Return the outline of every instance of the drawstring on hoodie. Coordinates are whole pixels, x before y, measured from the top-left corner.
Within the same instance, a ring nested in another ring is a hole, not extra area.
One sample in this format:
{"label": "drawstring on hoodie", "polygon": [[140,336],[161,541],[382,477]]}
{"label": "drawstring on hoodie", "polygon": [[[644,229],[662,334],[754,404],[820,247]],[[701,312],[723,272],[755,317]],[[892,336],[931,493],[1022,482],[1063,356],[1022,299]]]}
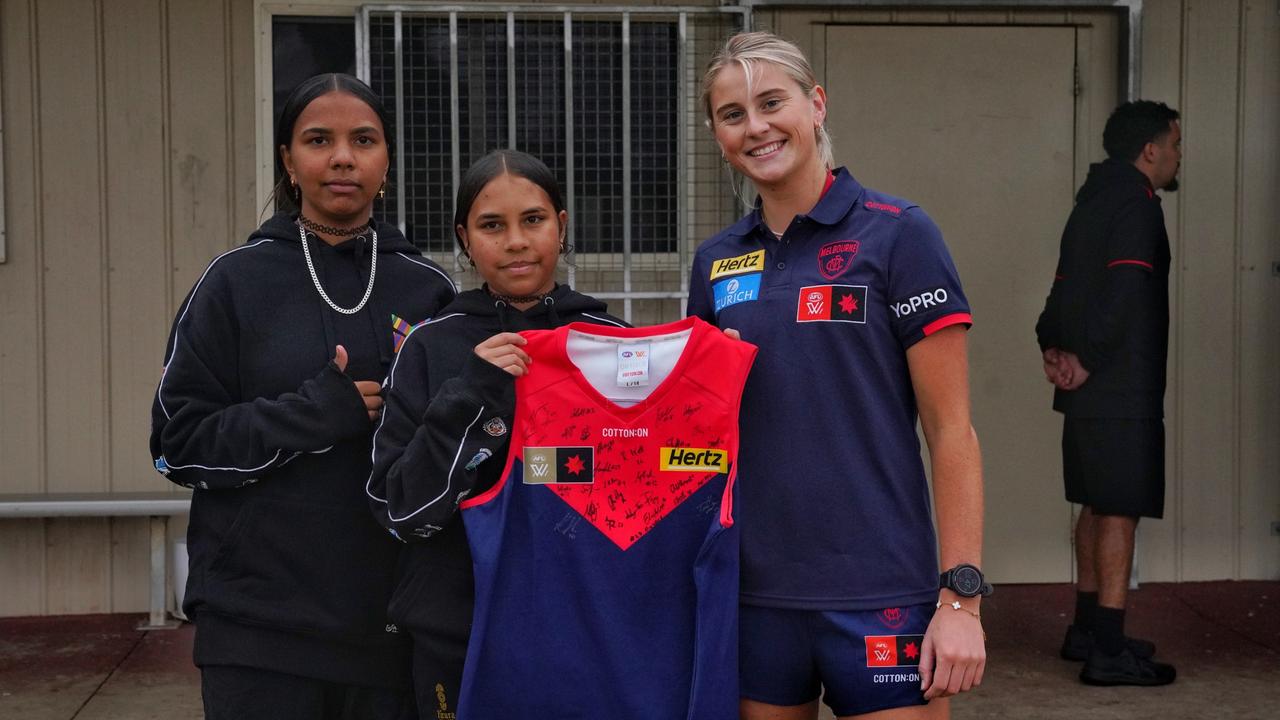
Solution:
{"label": "drawstring on hoodie", "polygon": [[499,325],[500,332],[505,332],[509,331],[508,312],[509,306],[507,302],[501,299],[494,299],[494,305]]}
{"label": "drawstring on hoodie", "polygon": [[560,323],[555,307],[555,299],[549,295],[542,299],[542,301],[547,310],[547,314],[551,327],[559,327]]}

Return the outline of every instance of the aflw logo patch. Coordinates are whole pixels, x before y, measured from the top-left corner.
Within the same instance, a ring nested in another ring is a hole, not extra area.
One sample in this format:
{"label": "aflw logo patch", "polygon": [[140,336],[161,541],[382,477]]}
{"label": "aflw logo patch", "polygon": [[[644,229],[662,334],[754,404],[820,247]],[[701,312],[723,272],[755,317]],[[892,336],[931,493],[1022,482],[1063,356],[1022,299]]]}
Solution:
{"label": "aflw logo patch", "polygon": [[797,322],[841,322],[866,323],[867,287],[854,285],[820,285],[800,288],[797,304]]}
{"label": "aflw logo patch", "polygon": [[525,447],[523,457],[523,483],[528,484],[593,484],[594,462],[594,446],[574,446],[572,447]]}
{"label": "aflw logo patch", "polygon": [[891,635],[887,636],[865,636],[867,667],[881,667],[918,666],[920,661],[920,650],[922,645],[923,635]]}
{"label": "aflw logo patch", "polygon": [[683,471],[728,472],[729,464],[727,452],[718,449],[703,448],[660,447],[660,469],[664,471]]}

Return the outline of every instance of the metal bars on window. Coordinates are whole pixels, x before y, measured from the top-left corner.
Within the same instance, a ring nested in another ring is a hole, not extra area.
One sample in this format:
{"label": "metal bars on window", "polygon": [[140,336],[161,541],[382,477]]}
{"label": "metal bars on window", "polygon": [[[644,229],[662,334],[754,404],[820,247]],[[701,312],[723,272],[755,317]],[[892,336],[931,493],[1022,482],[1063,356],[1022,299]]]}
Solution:
{"label": "metal bars on window", "polygon": [[746,26],[748,7],[647,7],[420,4],[364,6],[357,18],[358,73],[395,111],[396,158],[391,171],[392,199],[382,207],[383,218],[399,224],[413,242],[452,271],[461,286],[479,283],[454,251],[452,211],[461,171],[485,153],[501,147],[516,147],[543,159],[561,183],[570,216],[569,239],[576,251],[565,267],[568,282],[593,295],[623,300],[622,315],[651,323],[678,315],[688,288],[688,263],[693,246],[739,215],[715,142],[703,125],[697,102],[698,73],[722,39]]}

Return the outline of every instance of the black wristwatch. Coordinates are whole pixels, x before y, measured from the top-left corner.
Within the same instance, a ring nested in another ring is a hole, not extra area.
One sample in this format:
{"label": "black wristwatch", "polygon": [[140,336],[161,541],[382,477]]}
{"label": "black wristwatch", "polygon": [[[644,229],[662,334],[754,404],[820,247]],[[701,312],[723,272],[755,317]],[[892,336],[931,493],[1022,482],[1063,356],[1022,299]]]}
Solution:
{"label": "black wristwatch", "polygon": [[949,589],[962,597],[972,598],[980,595],[984,597],[991,595],[993,591],[992,585],[986,582],[984,575],[976,566],[967,563],[958,565],[941,573],[939,579],[940,587]]}

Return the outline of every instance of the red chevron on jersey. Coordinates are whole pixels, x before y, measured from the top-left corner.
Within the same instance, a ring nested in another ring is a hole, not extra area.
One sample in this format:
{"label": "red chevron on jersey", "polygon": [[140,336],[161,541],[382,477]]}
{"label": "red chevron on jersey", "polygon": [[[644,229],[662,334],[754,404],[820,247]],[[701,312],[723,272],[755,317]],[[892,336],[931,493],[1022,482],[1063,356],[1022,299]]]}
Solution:
{"label": "red chevron on jersey", "polygon": [[[555,479],[546,481],[547,487],[621,549],[625,551],[713,477],[729,471],[729,453],[721,447],[726,427],[695,421],[703,408],[701,402],[684,402],[679,398],[668,398],[654,405],[626,425],[601,410],[583,403],[576,386],[568,383],[545,391],[569,406],[569,413],[543,411],[541,421],[526,429],[523,476],[527,484],[535,472],[551,473]],[[574,462],[561,447],[542,447],[558,443],[580,442],[584,440],[596,442],[582,456],[594,458],[594,465],[582,474],[592,479],[580,481],[566,463]],[[551,471],[542,463],[530,463],[530,452],[547,450],[564,455]]]}

